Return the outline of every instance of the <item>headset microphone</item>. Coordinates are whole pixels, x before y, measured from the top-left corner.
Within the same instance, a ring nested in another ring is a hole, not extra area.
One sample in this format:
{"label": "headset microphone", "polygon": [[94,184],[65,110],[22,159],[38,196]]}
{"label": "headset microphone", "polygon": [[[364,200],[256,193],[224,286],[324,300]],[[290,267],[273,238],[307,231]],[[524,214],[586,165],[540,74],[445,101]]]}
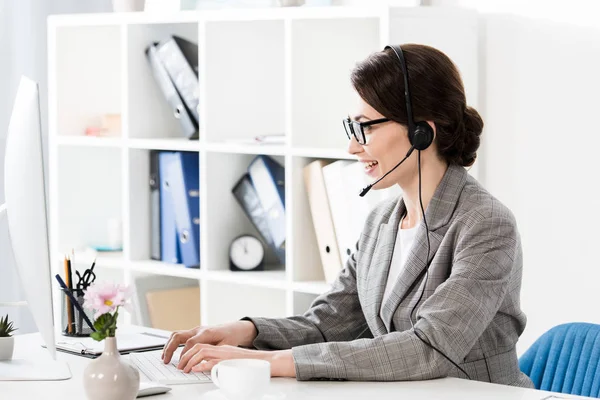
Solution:
{"label": "headset microphone", "polygon": [[412,146],[409,150],[404,158],[395,166],[389,171],[381,177],[361,190],[360,194],[358,194],[362,197],[368,193],[372,187],[382,180],[390,173],[400,166],[411,154],[415,148],[415,146]]}

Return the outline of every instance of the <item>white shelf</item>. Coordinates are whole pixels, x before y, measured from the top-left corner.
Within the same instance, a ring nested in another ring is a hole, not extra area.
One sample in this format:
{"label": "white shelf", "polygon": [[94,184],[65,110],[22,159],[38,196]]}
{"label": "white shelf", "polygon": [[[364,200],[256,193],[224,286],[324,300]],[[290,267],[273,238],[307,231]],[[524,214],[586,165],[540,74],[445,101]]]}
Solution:
{"label": "white shelf", "polygon": [[270,144],[241,144],[232,141],[227,143],[209,143],[205,145],[207,151],[218,153],[224,153],[247,154],[256,155],[260,154],[269,155],[286,155],[286,147],[282,145]]}
{"label": "white shelf", "polygon": [[86,147],[113,147],[117,148],[122,146],[123,142],[121,138],[117,137],[105,137],[83,136],[74,136],[76,135],[69,136],[65,135],[63,136],[59,136],[56,138],[57,144],[63,146]]}
{"label": "white shelf", "polygon": [[[197,280],[200,286],[202,324],[209,325],[245,315],[286,316],[304,312],[313,298],[331,289],[323,280],[323,271],[304,184],[303,168],[314,159],[357,160],[347,152],[348,143],[341,121],[354,107],[349,73],[357,62],[388,44],[413,42],[434,45],[450,55],[463,75],[469,104],[477,105],[479,56],[476,36],[477,16],[469,10],[422,7],[296,7],[206,10],[171,13],[125,13],[54,15],[48,18],[48,68],[50,241],[56,272],[62,271],[60,250],[102,244],[108,240],[107,227],[112,218],[122,221],[123,253],[97,253],[96,267],[128,284],[139,277],[149,275]],[[199,152],[201,269],[191,269],[150,259],[150,216],[149,164],[151,150]],[[259,234],[230,192],[256,154],[271,156],[286,169],[286,264],[273,271],[233,272],[228,270],[228,248],[233,238],[242,233]],[[178,35],[199,44],[200,139],[192,141],[182,137],[177,121],[153,79],[144,52],[148,45],[170,35]],[[68,136],[97,125],[107,113],[121,114],[122,124],[120,137]],[[286,134],[283,144],[249,144],[256,135]],[[91,265],[94,253],[76,253],[76,262]]]}
{"label": "white shelf", "polygon": [[167,138],[165,139],[129,139],[127,142],[127,147],[134,149],[159,150],[186,151],[200,151],[200,146],[199,141],[182,138]]}
{"label": "white shelf", "polygon": [[51,15],[48,19],[48,24],[50,29],[57,27],[99,26],[129,24],[158,24],[198,22],[198,13],[194,11],[182,11],[174,13],[153,13],[141,12],[119,13],[103,13],[84,14],[86,13],[67,15]]}
{"label": "white shelf", "polygon": [[[127,262],[122,252],[103,252],[95,253],[88,251],[80,252],[76,251],[75,254],[75,264],[81,268],[85,265],[85,269],[90,267],[95,260],[95,268],[102,268],[121,269],[125,268]],[[63,262],[65,254],[57,253],[55,259],[60,262]]]}
{"label": "white shelf", "polygon": [[328,291],[331,289],[331,285],[323,281],[308,281],[304,282],[293,282],[293,289],[295,292],[311,294],[319,295]]}
{"label": "white shelf", "polygon": [[202,270],[195,268],[187,268],[182,265],[153,260],[141,260],[137,261],[131,261],[127,263],[127,270],[149,274],[195,279],[200,279],[202,274]]}
{"label": "white shelf", "polygon": [[211,281],[226,282],[237,284],[284,290],[287,289],[286,276],[285,271],[254,271],[248,272],[224,270],[222,271],[206,271],[205,275],[207,280]]}
{"label": "white shelf", "polygon": [[332,149],[306,148],[292,148],[291,154],[295,156],[313,158],[336,159],[352,160],[356,160],[357,158],[351,154],[344,150]]}

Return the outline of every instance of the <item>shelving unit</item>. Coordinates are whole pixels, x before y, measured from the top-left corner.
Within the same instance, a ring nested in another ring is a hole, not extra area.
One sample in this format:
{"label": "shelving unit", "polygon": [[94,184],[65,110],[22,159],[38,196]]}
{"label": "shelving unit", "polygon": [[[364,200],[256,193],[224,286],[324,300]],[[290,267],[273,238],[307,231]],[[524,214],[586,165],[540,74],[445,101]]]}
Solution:
{"label": "shelving unit", "polygon": [[[456,61],[466,84],[469,104],[478,105],[478,16],[472,11],[431,7],[411,8],[387,8],[330,7],[318,8],[229,9],[161,15],[142,13],[50,16],[49,21],[49,125],[51,246],[57,272],[64,253],[107,241],[106,227],[109,218],[120,218],[123,229],[123,252],[100,254],[97,259],[98,275],[131,284],[137,277],[154,275],[192,280],[201,287],[201,322],[208,325],[237,319],[246,315],[282,317],[304,312],[316,296],[327,291],[303,181],[302,168],[314,159],[354,159],[346,152],[347,142],[340,120],[354,108],[349,73],[356,63],[389,43],[415,42],[435,45]],[[200,161],[201,269],[191,269],[150,259],[150,229],[149,154],[154,149],[198,152]],[[270,155],[286,167],[286,265],[271,264],[265,272],[237,273],[228,270],[228,247],[232,239],[242,233],[258,234],[231,194],[231,189],[255,155]],[[200,140],[190,141],[180,137],[178,127],[154,81],[144,56],[145,46],[173,33],[199,43]],[[121,129],[110,137],[84,137],[85,126],[95,124],[102,113],[121,113]],[[245,144],[255,136],[272,133],[285,134],[284,145]],[[77,252],[76,263],[90,264],[93,256]],[[135,315],[126,320],[138,321]]]}

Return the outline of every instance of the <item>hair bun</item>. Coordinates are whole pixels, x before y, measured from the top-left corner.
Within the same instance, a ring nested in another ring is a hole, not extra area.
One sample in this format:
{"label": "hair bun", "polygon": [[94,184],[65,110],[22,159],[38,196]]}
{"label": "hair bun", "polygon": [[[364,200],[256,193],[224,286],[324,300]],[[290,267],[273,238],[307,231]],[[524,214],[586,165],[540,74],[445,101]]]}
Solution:
{"label": "hair bun", "polygon": [[467,105],[463,114],[462,124],[464,127],[464,131],[462,132],[463,144],[459,157],[462,166],[467,167],[473,165],[477,155],[477,151],[480,145],[480,138],[484,124],[482,119],[478,111]]}

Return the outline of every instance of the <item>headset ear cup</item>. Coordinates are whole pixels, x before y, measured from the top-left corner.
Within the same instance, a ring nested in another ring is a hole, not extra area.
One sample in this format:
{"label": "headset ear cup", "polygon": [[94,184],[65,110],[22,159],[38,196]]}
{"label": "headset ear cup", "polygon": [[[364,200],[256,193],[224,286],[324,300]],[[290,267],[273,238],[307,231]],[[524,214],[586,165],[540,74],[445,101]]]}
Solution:
{"label": "headset ear cup", "polygon": [[421,151],[426,149],[430,146],[433,141],[434,136],[433,131],[430,125],[426,122],[420,122],[416,124],[414,133],[412,136],[411,144],[417,150]]}

